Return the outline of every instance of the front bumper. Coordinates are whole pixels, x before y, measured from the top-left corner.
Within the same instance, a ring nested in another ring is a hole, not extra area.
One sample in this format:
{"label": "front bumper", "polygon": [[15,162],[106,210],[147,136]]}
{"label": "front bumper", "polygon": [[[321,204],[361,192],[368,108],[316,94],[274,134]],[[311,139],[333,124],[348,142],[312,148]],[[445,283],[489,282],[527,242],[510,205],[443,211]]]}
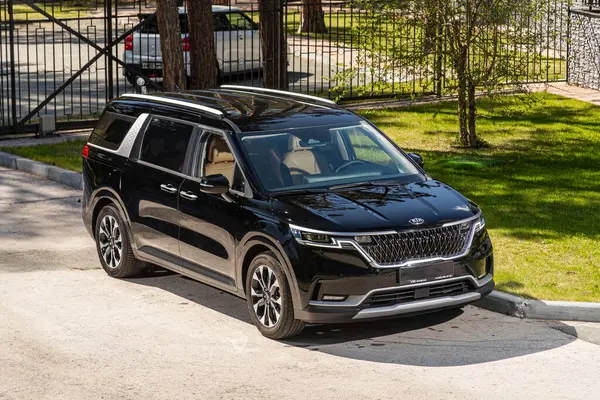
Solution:
{"label": "front bumper", "polygon": [[[351,322],[372,319],[388,318],[402,315],[406,316],[438,311],[446,309],[461,307],[478,300],[491,293],[494,288],[493,274],[489,274],[480,279],[476,279],[470,276],[465,276],[424,283],[375,289],[362,296],[350,296],[342,302],[312,300],[304,310],[296,310],[296,317],[308,323],[336,323]],[[373,295],[389,293],[396,291],[425,290],[442,285],[461,283],[468,284],[469,290],[463,293],[452,295],[427,298],[420,300],[413,300],[385,306],[373,307],[369,305],[369,300]]]}

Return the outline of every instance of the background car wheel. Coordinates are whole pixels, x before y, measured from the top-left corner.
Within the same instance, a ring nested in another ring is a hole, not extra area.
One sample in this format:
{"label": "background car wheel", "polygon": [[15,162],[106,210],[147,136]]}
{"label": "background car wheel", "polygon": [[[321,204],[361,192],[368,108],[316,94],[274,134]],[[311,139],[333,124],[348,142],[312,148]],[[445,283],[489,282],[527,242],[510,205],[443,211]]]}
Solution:
{"label": "background car wheel", "polygon": [[108,205],[101,210],[98,216],[95,228],[96,245],[101,264],[106,273],[111,276],[117,278],[125,278],[133,276],[139,273],[143,266],[134,256],[130,243],[128,230],[126,225],[118,210],[113,205]]}
{"label": "background car wheel", "polygon": [[273,339],[282,339],[291,337],[300,333],[304,327],[304,323],[294,318],[293,306],[289,286],[283,270],[278,260],[272,252],[266,252],[256,256],[250,265],[246,280],[246,293],[248,309],[253,322],[264,336]]}

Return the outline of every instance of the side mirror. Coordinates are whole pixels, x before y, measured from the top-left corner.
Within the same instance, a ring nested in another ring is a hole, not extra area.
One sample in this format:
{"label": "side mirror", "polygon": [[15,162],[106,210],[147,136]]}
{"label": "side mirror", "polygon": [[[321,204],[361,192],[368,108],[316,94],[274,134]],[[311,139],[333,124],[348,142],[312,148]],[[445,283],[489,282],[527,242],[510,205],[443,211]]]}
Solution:
{"label": "side mirror", "polygon": [[203,193],[212,194],[223,194],[228,192],[229,188],[229,181],[224,175],[220,174],[216,174],[214,175],[208,175],[201,179],[200,184],[200,189]]}
{"label": "side mirror", "polygon": [[424,161],[421,155],[417,153],[409,153],[408,155],[422,168],[424,168]]}

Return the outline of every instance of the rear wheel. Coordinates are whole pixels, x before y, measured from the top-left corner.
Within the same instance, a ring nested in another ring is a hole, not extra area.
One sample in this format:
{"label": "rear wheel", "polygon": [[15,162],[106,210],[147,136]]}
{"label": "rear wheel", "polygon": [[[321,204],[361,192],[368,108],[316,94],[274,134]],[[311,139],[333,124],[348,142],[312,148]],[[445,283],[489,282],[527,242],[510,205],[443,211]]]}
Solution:
{"label": "rear wheel", "polygon": [[265,336],[272,339],[282,339],[291,337],[300,333],[304,327],[304,323],[294,318],[294,313],[290,289],[284,272],[278,260],[272,252],[266,252],[258,255],[251,263],[246,280],[246,289],[247,305],[253,322],[261,333]]}
{"label": "rear wheel", "polygon": [[129,238],[129,233],[126,225],[118,210],[112,205],[107,205],[99,213],[95,229],[95,234],[97,250],[102,267],[108,275],[117,278],[125,278],[133,276],[139,273],[144,264],[134,257]]}

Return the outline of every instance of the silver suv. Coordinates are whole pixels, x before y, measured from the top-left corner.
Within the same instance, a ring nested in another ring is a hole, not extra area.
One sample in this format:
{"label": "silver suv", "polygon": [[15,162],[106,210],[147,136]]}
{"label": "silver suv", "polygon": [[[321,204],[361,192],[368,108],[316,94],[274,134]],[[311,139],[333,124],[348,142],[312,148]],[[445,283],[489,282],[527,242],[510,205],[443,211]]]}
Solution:
{"label": "silver suv", "polygon": [[[214,38],[220,76],[235,74],[248,71],[258,70],[262,67],[261,49],[259,27],[249,16],[237,8],[225,6],[212,6],[214,29]],[[158,82],[162,81],[162,58],[160,48],[160,39],[156,17],[156,14],[140,14],[139,19],[145,21],[138,32],[126,37],[123,58],[125,63],[132,68],[126,68],[125,75],[130,83],[136,82],[136,70],[151,79]],[[190,75],[189,53],[191,45],[188,33],[187,13],[184,8],[180,8],[179,12],[182,43],[187,74]]]}

